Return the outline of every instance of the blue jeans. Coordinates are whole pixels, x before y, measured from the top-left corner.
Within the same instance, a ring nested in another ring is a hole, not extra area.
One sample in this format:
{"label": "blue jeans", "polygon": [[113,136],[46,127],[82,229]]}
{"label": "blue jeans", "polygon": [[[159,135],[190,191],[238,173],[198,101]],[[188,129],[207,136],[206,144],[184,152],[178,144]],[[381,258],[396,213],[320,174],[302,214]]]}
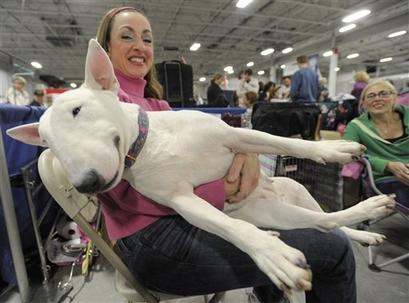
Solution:
{"label": "blue jeans", "polygon": [[398,181],[394,180],[393,181],[387,180],[389,181],[381,181],[376,183],[376,185],[381,192],[387,194],[391,193],[395,193],[396,194],[396,198],[394,199],[399,203],[396,208],[402,208],[399,204],[404,205],[402,206],[406,208],[405,213],[408,213],[409,205],[409,186],[406,185]]}
{"label": "blue jeans", "polygon": [[[260,270],[249,256],[228,242],[215,235],[208,233],[193,226],[187,222],[180,216],[164,217],[140,231],[117,242],[124,261],[137,279],[149,289],[161,292],[187,296],[207,294],[241,288],[254,287],[256,292],[264,293],[263,298],[278,298],[282,296],[281,292],[274,286],[269,278]],[[280,231],[282,240],[289,245],[298,249],[304,253],[313,272],[313,290],[307,293],[307,302],[321,303],[356,303],[355,264],[352,250],[346,236],[340,231],[325,233],[310,229],[297,229],[299,230]],[[272,299],[263,299],[265,303],[274,301]],[[266,292],[272,296],[266,297]]]}

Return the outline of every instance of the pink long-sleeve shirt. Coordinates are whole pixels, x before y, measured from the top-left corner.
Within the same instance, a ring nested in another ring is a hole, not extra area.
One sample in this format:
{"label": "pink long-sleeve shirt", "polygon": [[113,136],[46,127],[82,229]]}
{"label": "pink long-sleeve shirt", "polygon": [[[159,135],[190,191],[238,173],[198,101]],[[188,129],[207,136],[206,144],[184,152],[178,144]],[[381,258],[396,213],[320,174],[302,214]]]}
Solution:
{"label": "pink long-sleeve shirt", "polygon": [[[144,196],[132,188],[127,181],[122,180],[117,186],[108,192],[103,194],[99,194],[98,197],[101,203],[108,233],[110,239],[116,240],[130,235],[157,221],[160,217],[177,214],[173,209],[163,206]],[[144,98],[144,89],[147,81],[141,79],[137,80],[129,78],[120,72],[115,70],[115,74],[120,84],[120,89],[118,95],[120,101],[124,102],[137,104],[147,111],[152,111],[171,110],[170,106],[166,101],[150,98]],[[194,189],[195,194],[207,201],[217,208],[222,210],[225,201],[224,186],[223,180],[218,180],[200,186]]]}

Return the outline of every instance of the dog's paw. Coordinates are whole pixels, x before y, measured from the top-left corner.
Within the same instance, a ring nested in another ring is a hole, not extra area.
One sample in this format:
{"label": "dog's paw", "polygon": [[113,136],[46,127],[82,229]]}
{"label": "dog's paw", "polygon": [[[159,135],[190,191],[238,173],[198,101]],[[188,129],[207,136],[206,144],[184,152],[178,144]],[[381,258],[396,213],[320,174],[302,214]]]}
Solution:
{"label": "dog's paw", "polygon": [[367,199],[361,202],[356,205],[360,210],[365,217],[361,220],[368,220],[376,219],[380,217],[386,216],[394,212],[394,210],[396,203],[392,196],[384,195],[377,195],[379,196],[374,196]]}
{"label": "dog's paw", "polygon": [[333,162],[337,162],[342,164],[347,163],[358,158],[363,154],[365,150],[364,146],[358,143],[350,141],[342,140],[328,140],[324,141],[313,142],[316,144],[311,159],[319,163]]}
{"label": "dog's paw", "polygon": [[269,277],[278,288],[284,291],[293,290],[310,290],[312,286],[312,274],[302,252],[287,245],[269,232],[259,231],[264,234],[258,234],[256,237],[258,242],[254,242],[248,253],[256,263],[261,270]]}
{"label": "dog's paw", "polygon": [[375,245],[380,245],[386,238],[386,236],[378,233],[370,232],[361,230],[357,230],[345,227],[341,229],[345,232],[345,233],[350,239],[359,243],[365,246],[372,245],[377,246]]}

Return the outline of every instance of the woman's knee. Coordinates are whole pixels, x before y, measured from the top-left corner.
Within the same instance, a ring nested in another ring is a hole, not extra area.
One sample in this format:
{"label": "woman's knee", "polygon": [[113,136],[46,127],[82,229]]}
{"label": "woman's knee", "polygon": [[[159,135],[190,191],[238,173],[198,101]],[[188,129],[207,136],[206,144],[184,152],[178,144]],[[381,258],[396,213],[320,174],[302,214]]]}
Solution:
{"label": "woman's knee", "polygon": [[321,252],[328,257],[329,262],[329,266],[337,269],[343,271],[355,271],[355,262],[352,248],[348,237],[340,230],[336,230],[327,234],[328,238],[326,241],[326,245],[321,246],[325,249]]}

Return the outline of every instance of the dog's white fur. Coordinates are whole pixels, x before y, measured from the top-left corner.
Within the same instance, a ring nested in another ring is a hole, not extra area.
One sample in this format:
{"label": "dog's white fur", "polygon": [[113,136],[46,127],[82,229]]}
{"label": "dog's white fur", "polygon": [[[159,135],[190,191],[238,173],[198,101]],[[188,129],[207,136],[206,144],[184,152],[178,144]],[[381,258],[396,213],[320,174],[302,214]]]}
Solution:
{"label": "dog's white fur", "polygon": [[[394,206],[394,201],[386,196],[373,197],[345,210],[333,213],[324,213],[304,187],[288,178],[267,178],[262,175],[257,189],[244,200],[236,204],[227,204],[225,214],[192,193],[194,187],[223,177],[231,164],[235,152],[281,154],[310,159],[322,163],[329,161],[344,163],[350,161],[352,157],[361,155],[363,147],[356,143],[343,141],[323,141],[315,142],[279,137],[256,131],[230,127],[218,118],[197,111],[161,112],[148,112],[150,126],[147,140],[134,165],[129,169],[124,170],[124,158],[130,146],[138,136],[138,106],[120,102],[117,98],[117,83],[108,56],[95,40],[91,40],[87,54],[85,83],[78,89],[67,92],[59,96],[52,107],[46,111],[38,124],[25,125],[8,131],[9,135],[31,144],[48,146],[61,162],[71,183],[79,186],[90,169],[97,171],[107,183],[113,181],[111,188],[124,178],[138,191],[148,197],[175,210],[193,225],[224,238],[249,255],[263,272],[281,289],[303,290],[311,288],[311,273],[303,266],[308,263],[301,252],[283,243],[276,233],[262,230],[257,227],[275,229],[314,228],[325,231],[338,227],[356,223],[388,214]],[[350,237],[363,243],[374,244],[382,242],[382,235],[343,228]],[[74,114],[74,108],[80,111]]]}

